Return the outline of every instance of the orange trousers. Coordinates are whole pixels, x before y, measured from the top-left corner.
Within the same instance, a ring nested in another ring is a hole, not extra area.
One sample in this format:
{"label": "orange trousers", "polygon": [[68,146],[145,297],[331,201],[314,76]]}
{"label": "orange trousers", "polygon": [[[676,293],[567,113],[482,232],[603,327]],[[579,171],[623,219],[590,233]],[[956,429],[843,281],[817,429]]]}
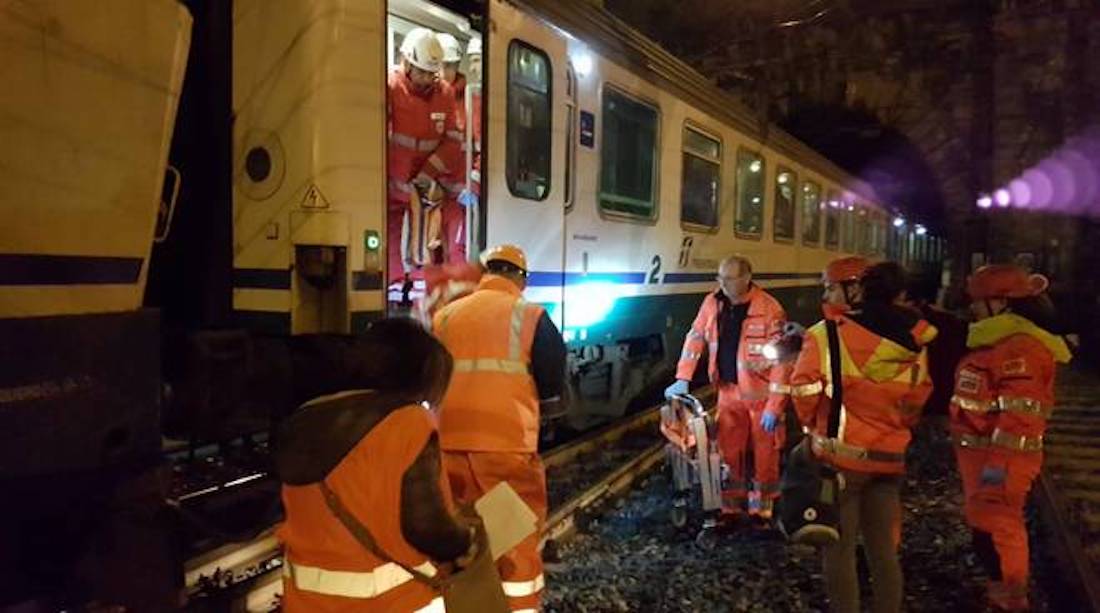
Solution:
{"label": "orange trousers", "polygon": [[[1026,600],[1029,571],[1029,552],[1028,535],[1024,520],[1023,511],[1028,493],[1041,468],[1042,456],[1041,452],[1015,452],[996,449],[966,448],[956,446],[956,453],[964,491],[964,509],[967,522],[973,529],[990,534],[1000,567],[1001,581],[990,585],[990,599],[999,600],[999,595],[1018,600],[1021,590]],[[981,483],[982,468],[991,464],[1005,467],[1005,479],[1003,485],[986,485]]]}
{"label": "orange trousers", "polygon": [[461,504],[471,504],[499,483],[505,480],[535,513],[538,518],[538,530],[498,560],[497,564],[504,592],[513,611],[534,611],[539,609],[544,580],[541,554],[539,545],[548,510],[545,470],[538,454],[444,451],[442,455],[443,464],[455,501]]}
{"label": "orange trousers", "polygon": [[[741,513],[743,503],[749,512],[767,518],[771,517],[775,499],[779,498],[779,462],[786,432],[781,422],[771,434],[764,430],[760,423],[766,400],[742,400],[735,384],[721,383],[718,389],[718,444],[724,463],[728,466],[729,474],[723,485],[723,513]],[[753,474],[750,482],[747,465],[751,446]]]}

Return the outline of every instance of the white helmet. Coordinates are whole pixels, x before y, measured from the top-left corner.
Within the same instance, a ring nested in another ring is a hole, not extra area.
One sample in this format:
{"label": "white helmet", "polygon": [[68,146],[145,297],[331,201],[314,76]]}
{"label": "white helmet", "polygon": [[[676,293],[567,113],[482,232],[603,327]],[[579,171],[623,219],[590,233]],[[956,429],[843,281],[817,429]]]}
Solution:
{"label": "white helmet", "polygon": [[418,68],[431,72],[437,72],[441,69],[444,53],[442,46],[436,36],[431,30],[424,28],[415,28],[406,35],[400,47],[400,53],[409,63]]}
{"label": "white helmet", "polygon": [[467,47],[466,52],[467,55],[482,55],[482,39],[479,37],[475,37],[470,40]]}
{"label": "white helmet", "polygon": [[462,57],[462,50],[461,45],[457,39],[452,35],[447,33],[439,33],[437,37],[443,49],[443,62],[448,63],[456,63],[461,61]]}

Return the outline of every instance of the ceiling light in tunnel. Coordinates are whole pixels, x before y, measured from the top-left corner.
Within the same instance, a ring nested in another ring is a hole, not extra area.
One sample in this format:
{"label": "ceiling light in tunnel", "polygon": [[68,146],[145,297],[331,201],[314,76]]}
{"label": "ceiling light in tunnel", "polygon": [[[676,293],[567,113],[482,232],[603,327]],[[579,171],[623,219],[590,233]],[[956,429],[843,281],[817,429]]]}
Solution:
{"label": "ceiling light in tunnel", "polygon": [[993,201],[991,197],[987,194],[983,194],[977,199],[976,203],[978,207],[984,209],[988,209],[992,207]]}
{"label": "ceiling light in tunnel", "polygon": [[1011,194],[1006,188],[999,188],[994,194],[994,201],[999,207],[1004,208],[1009,206],[1011,202]]}
{"label": "ceiling light in tunnel", "polygon": [[923,236],[927,233],[927,229],[922,225],[917,224],[915,231],[918,236]]}
{"label": "ceiling light in tunnel", "polygon": [[900,228],[904,226],[906,222],[903,217],[898,216],[894,218],[893,223],[894,228]]}

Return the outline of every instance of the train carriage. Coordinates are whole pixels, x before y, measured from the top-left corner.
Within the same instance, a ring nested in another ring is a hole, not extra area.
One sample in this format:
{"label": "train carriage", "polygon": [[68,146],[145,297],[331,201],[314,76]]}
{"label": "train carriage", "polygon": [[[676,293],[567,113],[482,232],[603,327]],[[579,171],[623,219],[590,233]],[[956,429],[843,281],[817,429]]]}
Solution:
{"label": "train carriage", "polygon": [[485,81],[470,85],[488,102],[483,105],[484,185],[480,206],[468,213],[467,251],[474,256],[487,245],[511,241],[526,249],[532,267],[527,298],[546,305],[570,347],[573,422],[580,426],[594,417],[619,415],[649,384],[665,376],[703,293],[712,288],[715,266],[725,254],[741,253],[756,263],[756,280],[776,295],[796,320],[815,318],[822,263],[843,252],[882,257],[901,230],[870,189],[709,83],[706,79],[604,11],[587,2],[442,2],[391,0],[387,3],[326,0],[237,0],[234,12],[234,209],[233,309],[242,325],[289,333],[354,330],[396,306],[401,286],[385,267],[385,250],[399,238],[385,235],[386,79],[403,35],[416,25],[452,34],[465,43],[477,36],[485,39]]}

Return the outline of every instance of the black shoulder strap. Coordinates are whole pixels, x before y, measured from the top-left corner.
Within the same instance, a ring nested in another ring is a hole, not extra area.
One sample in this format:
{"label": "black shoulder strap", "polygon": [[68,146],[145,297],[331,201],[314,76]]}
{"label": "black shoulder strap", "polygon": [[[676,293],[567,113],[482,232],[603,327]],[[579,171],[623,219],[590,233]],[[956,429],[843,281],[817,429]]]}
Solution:
{"label": "black shoulder strap", "polygon": [[365,525],[348,510],[341,500],[325,481],[320,481],[319,486],[326,503],[332,513],[364,548],[378,558],[398,565],[408,572],[413,578],[438,590],[442,587],[444,582],[438,578],[429,576],[396,560],[381,549]]}
{"label": "black shoulder strap", "polygon": [[829,379],[831,383],[832,391],[827,436],[833,438],[838,435],[839,429],[841,410],[843,403],[842,369],[840,345],[837,322],[831,319],[825,319],[826,326],[830,367]]}

